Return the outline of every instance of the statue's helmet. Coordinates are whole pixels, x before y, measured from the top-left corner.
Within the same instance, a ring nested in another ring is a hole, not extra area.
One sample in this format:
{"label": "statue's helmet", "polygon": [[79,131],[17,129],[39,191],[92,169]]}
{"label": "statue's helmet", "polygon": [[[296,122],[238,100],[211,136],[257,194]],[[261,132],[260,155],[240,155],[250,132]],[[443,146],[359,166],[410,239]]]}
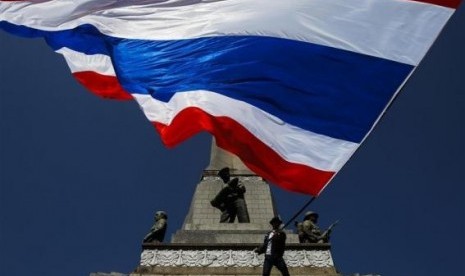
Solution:
{"label": "statue's helmet", "polygon": [[168,217],[167,218],[167,213],[164,211],[157,211],[155,214],[155,218],[156,218],[158,217],[167,219]]}
{"label": "statue's helmet", "polygon": [[222,168],[220,171],[219,169],[218,176],[219,176],[223,178],[223,177],[227,177],[230,176],[230,169],[227,167]]}
{"label": "statue's helmet", "polygon": [[318,213],[311,211],[309,211],[305,213],[304,218],[306,219],[312,216],[313,216],[318,219],[319,216]]}

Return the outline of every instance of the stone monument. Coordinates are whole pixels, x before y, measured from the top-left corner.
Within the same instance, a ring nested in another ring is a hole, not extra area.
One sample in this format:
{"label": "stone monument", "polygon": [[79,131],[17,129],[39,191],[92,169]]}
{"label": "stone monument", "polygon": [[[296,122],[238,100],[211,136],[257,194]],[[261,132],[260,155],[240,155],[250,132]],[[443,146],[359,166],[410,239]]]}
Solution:
{"label": "stone monument", "polygon": [[[252,250],[262,243],[264,236],[270,229],[269,219],[277,215],[269,185],[260,177],[251,172],[238,158],[220,149],[213,142],[212,147],[210,164],[203,173],[199,183],[196,188],[188,213],[184,221],[182,228],[173,235],[170,243],[155,244],[143,243],[140,264],[130,276],[193,275],[261,275],[264,256],[255,254]],[[286,249],[284,257],[291,275],[335,276],[339,275],[334,267],[329,244],[301,244],[298,239],[298,235],[286,229],[287,236]],[[218,175],[219,170],[229,166],[231,177],[237,178],[247,188],[244,196],[250,218],[250,223],[220,223],[221,211],[211,205],[211,201],[223,187],[224,183]],[[273,268],[272,275],[280,275],[278,271]]]}

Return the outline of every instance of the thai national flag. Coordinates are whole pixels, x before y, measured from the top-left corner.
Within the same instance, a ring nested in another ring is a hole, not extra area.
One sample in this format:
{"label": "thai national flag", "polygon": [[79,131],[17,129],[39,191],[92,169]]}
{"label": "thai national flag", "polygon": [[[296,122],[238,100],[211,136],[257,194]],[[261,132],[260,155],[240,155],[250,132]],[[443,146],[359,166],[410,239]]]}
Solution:
{"label": "thai national flag", "polygon": [[90,90],[103,97],[136,100],[167,146],[173,146],[200,131],[207,131],[214,135],[218,146],[236,155],[254,172],[288,190],[314,195],[318,195],[365,139],[415,68],[419,63],[459,4],[461,0],[291,0],[281,1],[259,0],[182,0],[159,1],[137,0],[100,0],[0,1],[0,27],[11,33],[28,37],[43,37],[54,50],[65,57],[74,76]]}

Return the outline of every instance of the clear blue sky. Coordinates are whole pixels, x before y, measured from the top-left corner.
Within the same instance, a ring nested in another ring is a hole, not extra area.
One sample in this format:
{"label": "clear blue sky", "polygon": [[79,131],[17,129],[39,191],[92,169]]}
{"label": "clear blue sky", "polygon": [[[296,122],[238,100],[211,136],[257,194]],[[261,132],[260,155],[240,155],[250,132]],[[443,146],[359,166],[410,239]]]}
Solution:
{"label": "clear blue sky", "polygon": [[[56,276],[80,276],[99,271],[130,272],[138,265],[141,239],[150,228],[154,211],[166,210],[170,216],[168,237],[180,227],[187,212],[194,189],[204,168],[208,165],[210,142],[209,134],[200,134],[170,151],[163,147],[158,136],[135,103],[103,100],[89,93],[74,80],[61,56],[52,52],[42,40],[22,39],[0,32],[0,275],[16,276],[33,275]],[[369,137],[311,208],[320,213],[320,224],[323,228],[338,218],[342,220],[333,233],[333,256],[337,268],[344,273],[378,273],[384,276],[410,276],[465,275],[465,130],[465,7],[461,6],[387,113]],[[279,213],[284,219],[289,218],[307,201],[308,197],[273,188]]]}

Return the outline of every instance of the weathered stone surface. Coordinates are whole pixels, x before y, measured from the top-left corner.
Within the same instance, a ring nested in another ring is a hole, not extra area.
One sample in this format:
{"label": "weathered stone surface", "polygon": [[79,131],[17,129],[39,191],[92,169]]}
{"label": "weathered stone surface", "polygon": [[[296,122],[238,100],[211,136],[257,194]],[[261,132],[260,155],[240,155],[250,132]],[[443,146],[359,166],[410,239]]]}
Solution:
{"label": "weathered stone surface", "polygon": [[[224,231],[216,230],[185,230],[179,231],[173,237],[172,243],[175,244],[181,243],[210,244],[230,244],[237,243],[235,244],[259,243],[263,242],[264,236],[267,231],[259,230],[222,230]],[[296,234],[287,232],[287,243],[290,244],[294,243],[298,243],[298,237]]]}
{"label": "weathered stone surface", "polygon": [[267,183],[260,177],[253,175],[240,175],[232,174],[233,177],[237,177],[246,188],[245,198],[250,218],[251,223],[220,223],[219,221],[221,212],[219,210],[211,206],[210,202],[222,188],[224,185],[221,179],[217,176],[207,174],[208,175],[204,175],[197,187],[193,197],[188,215],[185,220],[183,225],[182,230],[266,230],[270,228],[268,221],[276,214],[272,200],[270,189]]}
{"label": "weathered stone surface", "polygon": [[[252,276],[262,275],[262,267],[242,268],[244,267],[238,268],[233,267],[205,268],[200,267],[198,268],[149,268],[144,271],[136,271],[130,274],[130,276],[168,276],[172,275],[183,276],[200,275],[207,276],[211,275],[220,276],[231,276],[235,275],[240,276],[244,276],[248,275]],[[321,276],[342,276],[330,268],[322,270],[323,269],[305,268],[289,268],[290,275]],[[272,275],[282,275],[274,267],[271,274]]]}
{"label": "weathered stone surface", "polygon": [[[144,246],[139,267],[135,270],[134,275],[261,275],[263,260],[264,256],[255,254],[252,250],[260,244],[214,244],[210,245],[186,244],[178,244],[150,245],[148,244]],[[332,259],[329,244],[316,244],[312,245],[296,244],[286,246],[286,252],[284,258],[292,275],[337,275]]]}
{"label": "weathered stone surface", "polygon": [[[262,242],[264,234],[270,230],[269,220],[276,215],[270,189],[267,183],[261,178],[255,175],[232,175],[237,178],[243,183],[247,190],[245,197],[251,222],[249,223],[219,223],[220,211],[211,206],[210,202],[221,189],[223,186],[222,180],[213,172],[206,171],[195,191],[188,215],[186,217],[182,229],[177,231],[172,237],[171,243],[196,243],[200,244],[207,243],[258,243]],[[292,233],[288,233],[288,243],[298,243],[298,237]]]}
{"label": "weathered stone surface", "polygon": [[101,272],[98,272],[94,273],[90,273],[90,275],[88,276],[128,276],[128,274],[124,274],[116,272],[105,273]]}

